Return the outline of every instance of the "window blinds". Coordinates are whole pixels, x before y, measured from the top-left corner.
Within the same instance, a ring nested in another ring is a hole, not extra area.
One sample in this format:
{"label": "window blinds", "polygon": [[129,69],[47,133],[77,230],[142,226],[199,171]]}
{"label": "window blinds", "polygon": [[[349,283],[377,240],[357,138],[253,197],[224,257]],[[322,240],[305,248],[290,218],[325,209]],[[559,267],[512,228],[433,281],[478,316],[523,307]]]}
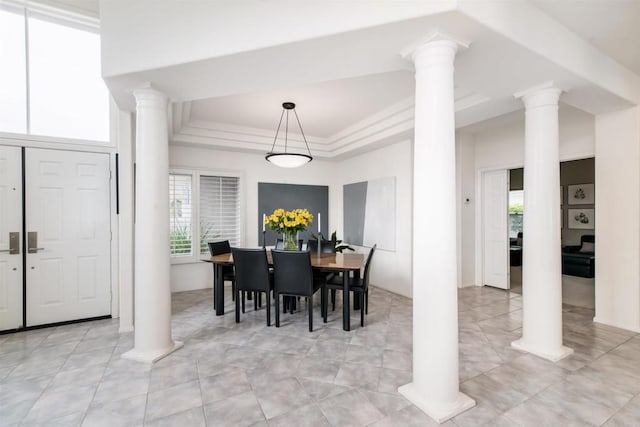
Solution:
{"label": "window blinds", "polygon": [[231,246],[238,246],[240,242],[240,216],[239,177],[217,176],[208,176],[200,175],[200,254],[208,253],[207,241],[229,240]]}
{"label": "window blinds", "polygon": [[193,217],[192,194],[192,175],[169,174],[170,219],[170,250],[171,256],[188,256],[192,255]]}

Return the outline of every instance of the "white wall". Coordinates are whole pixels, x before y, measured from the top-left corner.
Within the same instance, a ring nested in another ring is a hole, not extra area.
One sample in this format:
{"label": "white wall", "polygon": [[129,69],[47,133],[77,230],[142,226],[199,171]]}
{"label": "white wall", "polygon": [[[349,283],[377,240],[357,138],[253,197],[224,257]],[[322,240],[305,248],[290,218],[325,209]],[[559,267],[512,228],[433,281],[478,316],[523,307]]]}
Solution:
{"label": "white wall", "polygon": [[[405,141],[348,159],[335,164],[336,179],[336,185],[332,186],[330,193],[330,213],[331,229],[337,228],[339,237],[343,235],[343,220],[342,216],[343,196],[343,185],[386,177],[395,176],[396,180],[396,204],[394,208],[396,213],[396,251],[389,251],[378,248],[372,262],[370,284],[386,289],[398,294],[410,297],[412,289],[411,285],[412,257],[412,170],[413,146],[412,141]],[[368,248],[358,248],[358,250],[367,253]]]}
{"label": "white wall", "polygon": [[595,122],[596,164],[596,228],[597,232],[596,247],[596,314],[595,321],[635,331],[640,332],[640,172],[640,106],[623,111],[597,116]]}
{"label": "white wall", "polygon": [[[458,132],[458,141],[462,134],[472,133],[473,137],[465,136],[463,146],[473,144],[475,153],[475,164],[469,164],[469,148],[459,152],[459,163],[463,170],[459,174],[461,181],[458,188],[468,191],[473,187],[475,203],[472,203],[475,210],[474,215],[466,214],[461,220],[459,234],[467,238],[461,251],[461,259],[462,285],[481,284],[481,258],[480,254],[481,230],[476,224],[480,217],[481,197],[479,181],[482,171],[516,168],[524,166],[524,110],[496,120],[494,124],[486,123],[481,126],[472,126]],[[570,107],[561,107],[559,115],[560,125],[560,161],[595,156],[594,132],[594,120],[593,116]],[[475,272],[474,282],[468,282],[471,267]],[[470,233],[475,236],[475,242],[469,238]],[[467,196],[459,193],[458,199]],[[461,158],[467,158],[465,163]],[[473,250],[469,249],[473,244]]]}
{"label": "white wall", "polygon": [[472,286],[475,282],[475,216],[476,197],[475,192],[475,142],[472,135],[459,131],[456,135],[456,157],[458,232],[458,287]]}

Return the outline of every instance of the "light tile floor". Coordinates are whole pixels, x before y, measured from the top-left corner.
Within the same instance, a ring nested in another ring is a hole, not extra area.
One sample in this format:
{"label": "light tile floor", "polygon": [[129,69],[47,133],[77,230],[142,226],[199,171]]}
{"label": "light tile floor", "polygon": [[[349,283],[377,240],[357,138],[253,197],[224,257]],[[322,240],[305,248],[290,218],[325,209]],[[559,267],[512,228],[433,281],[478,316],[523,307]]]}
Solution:
{"label": "light tile floor", "polygon": [[[373,287],[366,327],[359,328],[359,313],[353,313],[351,333],[342,331],[340,305],[330,316],[330,322],[324,326],[316,313],[314,333],[308,333],[306,311],[283,316],[281,328],[266,327],[264,309],[254,313],[250,305],[240,324],[235,325],[230,294],[227,298],[227,316],[215,317],[211,307],[211,289],[173,294],[173,337],[185,341],[185,347],[152,366],[121,359],[120,355],[132,347],[132,334],[119,335],[117,321],[105,320],[0,336],[0,425],[95,426],[196,426],[203,425],[254,426],[324,425],[427,426],[436,424],[396,392],[397,387],[411,381],[412,316],[410,300]],[[573,425],[640,426],[640,335],[592,323],[593,311],[564,306],[565,344],[575,349],[574,355],[556,364],[513,350],[510,345],[521,333],[521,295],[490,288],[466,288],[459,291],[461,389],[477,401],[477,406],[444,424],[448,426],[562,426]]]}

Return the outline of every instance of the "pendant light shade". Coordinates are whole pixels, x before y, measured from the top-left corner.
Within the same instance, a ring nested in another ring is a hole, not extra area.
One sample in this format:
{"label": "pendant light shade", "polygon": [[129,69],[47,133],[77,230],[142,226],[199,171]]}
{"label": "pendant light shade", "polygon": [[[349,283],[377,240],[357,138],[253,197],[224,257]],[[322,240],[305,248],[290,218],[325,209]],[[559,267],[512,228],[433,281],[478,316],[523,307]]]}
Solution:
{"label": "pendant light shade", "polygon": [[[286,168],[294,168],[299,167],[309,162],[313,159],[305,136],[303,131],[297,114],[295,110],[295,103],[291,102],[286,102],[282,103],[283,109],[274,140],[271,151],[265,156],[265,159],[276,166]],[[288,152],[288,135],[289,111],[293,111],[302,136],[306,146],[308,154],[300,153]],[[275,147],[283,119],[285,119],[285,127],[284,150],[283,152],[279,152],[275,151]]]}

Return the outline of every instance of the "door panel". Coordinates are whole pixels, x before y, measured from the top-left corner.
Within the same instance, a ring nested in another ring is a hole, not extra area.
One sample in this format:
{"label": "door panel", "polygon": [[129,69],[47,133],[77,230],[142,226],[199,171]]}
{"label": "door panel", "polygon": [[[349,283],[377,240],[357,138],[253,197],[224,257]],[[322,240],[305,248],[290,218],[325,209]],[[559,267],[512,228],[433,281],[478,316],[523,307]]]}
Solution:
{"label": "door panel", "polygon": [[[22,156],[20,147],[0,146],[0,330],[17,329],[23,325],[23,287],[22,220]],[[13,241],[10,241],[10,233],[20,233],[15,235]],[[16,247],[17,251],[10,251],[10,247]]]}
{"label": "door panel", "polygon": [[35,149],[26,149],[26,232],[37,233],[37,241],[30,245],[27,255],[27,325],[31,326],[106,315],[110,314],[110,206],[109,183],[109,158],[107,154]]}
{"label": "door panel", "polygon": [[483,245],[484,262],[483,269],[484,273],[483,284],[504,289],[510,289],[509,269],[508,209],[508,170],[502,170],[483,173],[483,228],[484,232]]}

